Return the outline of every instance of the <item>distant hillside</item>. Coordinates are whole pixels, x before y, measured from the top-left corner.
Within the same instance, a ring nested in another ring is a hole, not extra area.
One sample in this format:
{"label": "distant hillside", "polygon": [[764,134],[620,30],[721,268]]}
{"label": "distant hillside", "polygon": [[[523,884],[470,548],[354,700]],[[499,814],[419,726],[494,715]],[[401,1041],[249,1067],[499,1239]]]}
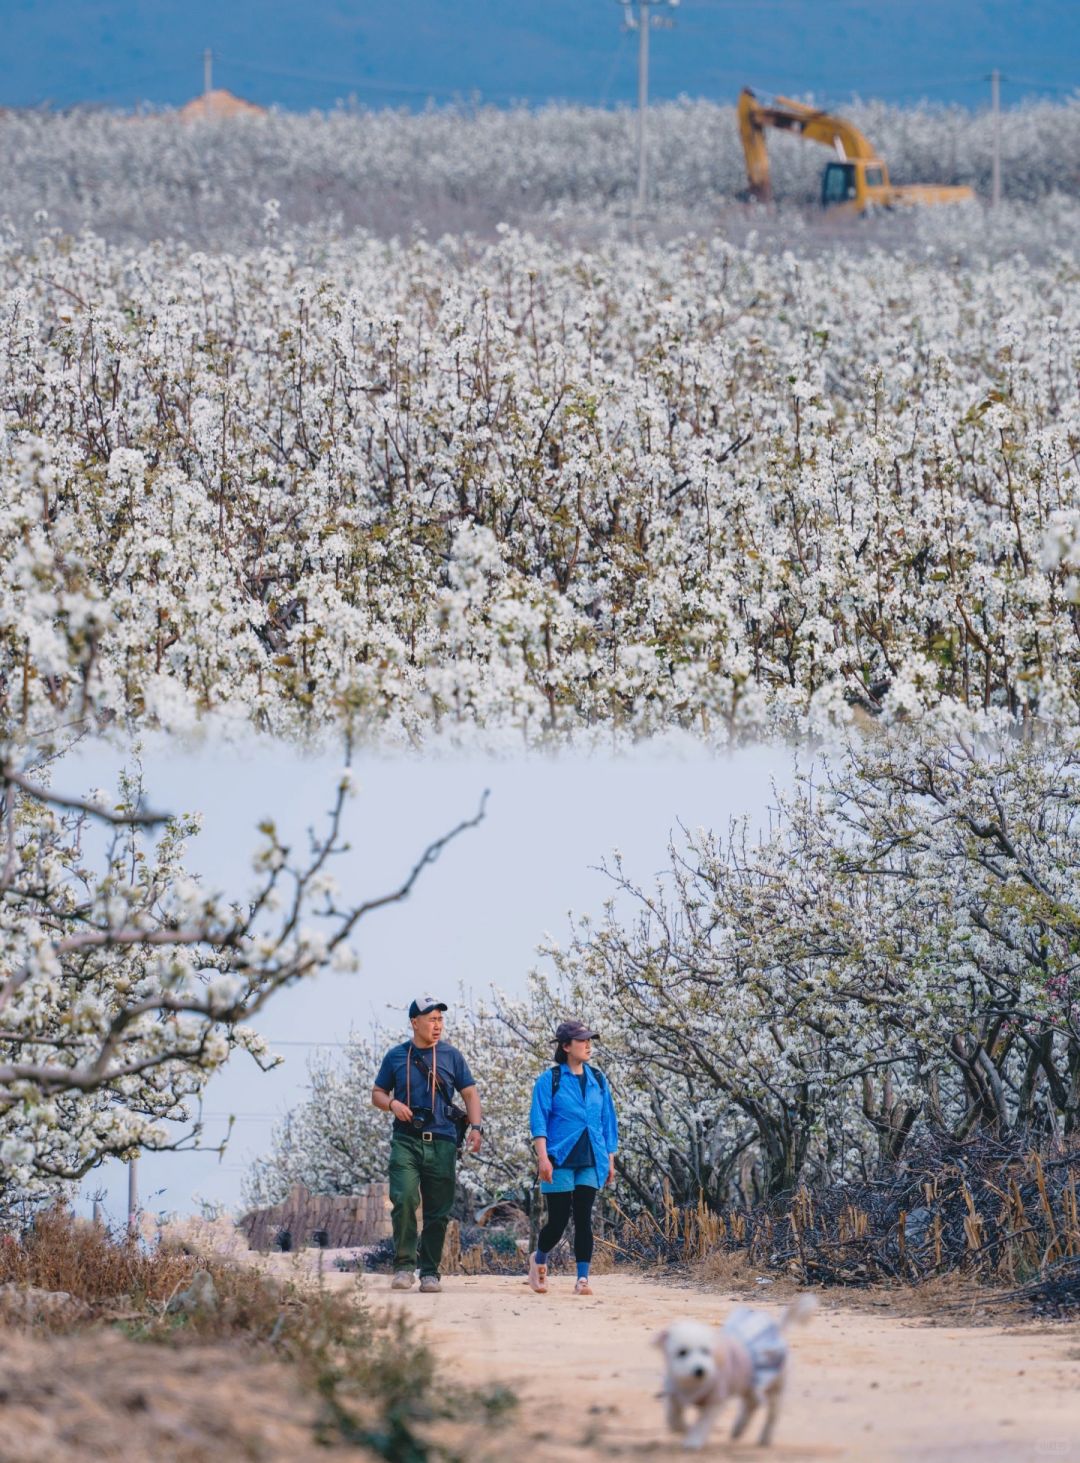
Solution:
{"label": "distant hillside", "polygon": [[[420,107],[478,94],[487,101],[564,99],[602,105],[631,101],[636,91],[636,39],[621,29],[621,6],[610,0],[404,0],[382,5],[348,0],[203,0],[0,0],[6,42],[0,54],[0,105],[182,103],[202,87],[202,49],[217,53],[214,82],[259,103],[295,109],[326,108],[353,93],[364,105]],[[654,96],[730,99],[742,83],[843,101],[855,94],[898,102],[986,104],[990,68],[1004,70],[1006,105],[1032,94],[1061,97],[1080,81],[1080,6],[1073,0],[952,0],[935,6],[916,0],[681,0],[673,29],[655,32],[652,74]]]}

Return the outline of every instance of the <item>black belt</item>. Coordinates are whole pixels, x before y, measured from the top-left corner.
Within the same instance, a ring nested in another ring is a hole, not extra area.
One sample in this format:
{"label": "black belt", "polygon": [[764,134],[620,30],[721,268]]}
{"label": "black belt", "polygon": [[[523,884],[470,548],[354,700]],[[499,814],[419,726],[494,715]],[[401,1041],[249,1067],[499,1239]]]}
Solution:
{"label": "black belt", "polygon": [[393,1134],[393,1141],[402,1138],[408,1138],[415,1141],[421,1141],[425,1143],[437,1142],[444,1142],[456,1145],[456,1139],[448,1135],[441,1134],[425,1131],[418,1133],[402,1130]]}

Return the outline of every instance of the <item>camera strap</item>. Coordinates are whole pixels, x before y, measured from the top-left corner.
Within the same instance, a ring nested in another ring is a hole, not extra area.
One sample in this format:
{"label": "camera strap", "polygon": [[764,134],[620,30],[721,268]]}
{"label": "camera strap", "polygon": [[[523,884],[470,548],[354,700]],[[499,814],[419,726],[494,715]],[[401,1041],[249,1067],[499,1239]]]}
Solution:
{"label": "camera strap", "polygon": [[446,1083],[437,1073],[437,1051],[432,1048],[433,1066],[429,1068],[425,1059],[410,1043],[407,1058],[407,1092],[409,1080],[408,1073],[411,1069],[411,1059],[415,1059],[431,1089],[432,1112],[435,1112],[435,1092],[442,1096],[445,1107],[445,1115],[456,1129],[456,1142],[459,1150],[463,1142],[469,1123],[467,1112],[455,1104],[454,1095]]}
{"label": "camera strap", "polygon": [[437,1057],[435,1053],[437,1049],[433,1049],[433,1067],[429,1068],[426,1062],[410,1041],[407,1062],[407,1105],[411,1107],[411,1103],[409,1099],[411,1066],[414,1058],[424,1076],[426,1081],[430,1086],[433,1110],[436,1089],[448,1105],[452,1102],[452,1097],[447,1092],[442,1079],[437,1075]]}

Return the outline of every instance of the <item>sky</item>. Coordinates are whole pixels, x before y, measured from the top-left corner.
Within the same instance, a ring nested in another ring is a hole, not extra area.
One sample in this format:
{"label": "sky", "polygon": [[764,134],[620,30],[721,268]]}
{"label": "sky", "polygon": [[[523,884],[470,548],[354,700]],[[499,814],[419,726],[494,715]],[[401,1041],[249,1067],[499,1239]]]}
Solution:
{"label": "sky", "polygon": [[[491,791],[485,821],[453,842],[421,879],[408,902],[378,911],[359,926],[353,944],[362,962],[356,974],[325,974],[275,996],[254,1023],[285,1062],[267,1074],[246,1057],[237,1057],[206,1089],[204,1151],[142,1155],[139,1172],[140,1201],[151,1212],[193,1212],[197,1197],[236,1209],[249,1161],[268,1146],[273,1121],[304,1097],[307,1061],[320,1049],[334,1056],[353,1030],[365,1033],[378,1023],[407,1033],[406,1008],[413,995],[432,992],[449,1001],[447,1037],[468,1052],[468,1030],[454,1009],[461,988],[482,996],[494,986],[520,993],[546,933],[565,943],[571,927],[569,912],[597,914],[613,890],[597,866],[618,848],[628,873],[647,884],[665,867],[669,835],[682,825],[726,829],[729,819],[749,815],[754,829],[764,828],[776,788],[791,785],[794,755],[787,749],[758,747],[714,757],[655,745],[620,760],[563,756],[485,762],[476,759],[361,756],[354,764],[361,792],[350,804],[345,831],[353,850],[334,866],[343,891],[360,899],[397,887],[427,843],[476,811],[485,788]],[[298,840],[330,804],[342,760],[336,756],[308,760],[291,748],[256,742],[245,751],[210,747],[188,752],[149,742],[143,756],[148,805],[174,812],[201,811],[204,829],[189,847],[189,865],[208,885],[243,898],[255,883],[250,863],[258,821],[271,814],[286,837]],[[121,754],[104,747],[87,747],[67,757],[53,779],[58,790],[81,791],[114,785]],[[112,1161],[82,1182],[80,1208],[86,1209],[95,1190],[103,1190],[109,1219],[121,1222],[126,1206],[126,1170]],[[237,1119],[224,1159],[207,1150],[225,1137],[230,1113]]]}
{"label": "sky", "polygon": [[[294,110],[331,107],[351,96],[364,106],[423,106],[477,98],[497,105],[563,99],[603,106],[631,102],[636,94],[636,36],[623,28],[624,6],[616,0],[364,0],[101,0],[0,0],[0,106],[180,104],[202,89],[204,49],[214,51],[214,82],[259,103]],[[730,101],[744,83],[764,92],[811,93],[824,105],[859,97],[985,106],[991,69],[1002,70],[1005,106],[1035,95],[1063,98],[1080,83],[1080,4],[1072,0],[714,0],[656,1],[656,15],[673,26],[652,31],[651,91],[657,99],[686,95]]]}

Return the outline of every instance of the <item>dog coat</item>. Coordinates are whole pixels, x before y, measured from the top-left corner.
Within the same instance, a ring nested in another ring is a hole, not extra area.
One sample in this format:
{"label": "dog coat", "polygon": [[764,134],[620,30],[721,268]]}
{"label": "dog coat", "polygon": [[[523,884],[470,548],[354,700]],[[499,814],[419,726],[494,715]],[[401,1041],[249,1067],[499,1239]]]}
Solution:
{"label": "dog coat", "polygon": [[738,1307],[727,1319],[722,1329],[724,1333],[740,1343],[749,1357],[753,1371],[753,1386],[758,1393],[767,1391],[781,1375],[787,1355],[787,1343],[777,1321],[767,1313],[747,1307]]}

